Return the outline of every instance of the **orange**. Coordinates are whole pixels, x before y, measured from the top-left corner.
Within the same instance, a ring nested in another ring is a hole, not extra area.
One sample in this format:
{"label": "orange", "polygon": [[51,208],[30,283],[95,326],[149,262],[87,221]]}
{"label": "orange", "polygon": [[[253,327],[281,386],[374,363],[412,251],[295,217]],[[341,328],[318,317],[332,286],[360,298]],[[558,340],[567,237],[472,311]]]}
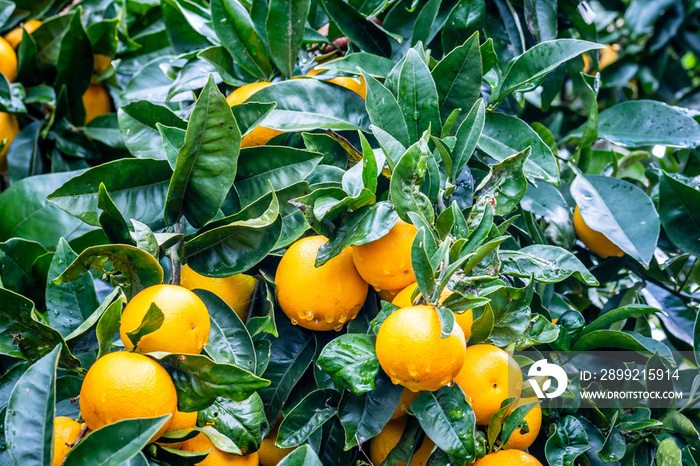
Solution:
{"label": "orange", "polygon": [[[173,382],[165,369],[152,359],[142,354],[121,351],[107,354],[96,361],[89,369],[81,387],[80,396],[80,409],[82,417],[90,430],[96,430],[106,425],[126,419],[159,417],[168,414],[173,415],[177,407],[177,395]],[[169,429],[171,417],[151,439],[151,443]]]}
{"label": "orange", "polygon": [[491,453],[485,456],[476,462],[473,466],[543,466],[537,459],[530,455],[519,450],[500,450],[497,452]]}
{"label": "orange", "polygon": [[465,393],[467,400],[475,413],[477,425],[488,425],[492,415],[500,409],[503,401],[512,397],[519,398],[522,390],[522,373],[517,363],[507,352],[493,345],[479,344],[467,348],[463,367],[454,380]]}
{"label": "orange", "polygon": [[[620,44],[607,44],[605,49],[596,51],[599,55],[598,64],[601,71],[608,66],[615,62],[619,58]],[[584,71],[594,75],[598,72],[593,69],[592,62],[587,52],[586,54],[583,54],[584,66]]]}
{"label": "orange", "polygon": [[407,286],[415,281],[415,277],[411,262],[411,253],[412,243],[417,231],[414,226],[399,219],[392,229],[384,236],[372,242],[362,245],[352,247],[353,255],[353,260],[358,271],[364,280],[377,289],[390,290],[397,290]]}
{"label": "orange", "polygon": [[315,267],[315,261],[319,248],[329,240],[322,236],[311,236],[299,240],[290,246],[279,263],[275,278],[278,302],[284,312],[293,323],[312,330],[335,330],[340,331],[347,321],[354,319],[366,300],[368,285],[362,279],[353,265],[351,248],[346,248],[338,255],[319,267]]}
{"label": "orange", "polygon": [[[18,46],[21,41],[23,37],[23,31],[22,27],[18,27],[10,32],[4,37],[7,42],[14,48]],[[23,24],[24,29],[26,29],[28,33],[32,33],[41,26],[42,23],[38,20],[31,20]]]}
{"label": "orange", "polygon": [[16,54],[11,44],[6,40],[0,37],[0,73],[6,77],[8,81],[13,82],[16,77],[18,69],[18,63]]}
{"label": "orange", "polygon": [[[407,420],[406,417],[389,421],[378,435],[371,440],[370,445],[370,459],[374,465],[379,466],[386,458],[391,451],[398,443],[406,426]],[[414,454],[410,462],[410,466],[425,466],[435,445],[431,439],[425,436],[421,445]],[[406,462],[402,461],[397,463],[397,466],[405,466]]]}
{"label": "orange", "polygon": [[53,452],[54,456],[52,466],[57,466],[61,465],[71,446],[77,439],[82,429],[82,425],[74,420],[67,417],[56,417],[54,420],[54,448]]}
{"label": "orange", "polygon": [[404,388],[400,399],[397,407],[395,411],[391,416],[391,420],[399,419],[408,415],[407,409],[409,411],[411,403],[420,395],[420,392],[414,392],[406,388]]}
{"label": "orange", "polygon": [[[533,444],[539,433],[541,427],[542,417],[542,411],[539,402],[525,417],[528,426],[529,432],[525,434],[521,428],[512,433],[508,441],[503,447],[505,449],[511,449],[524,450],[528,448]],[[527,399],[520,399],[516,405],[509,410],[509,414],[518,406],[539,401],[537,398],[529,398]]]}
{"label": "orange", "polygon": [[450,383],[460,371],[464,363],[466,343],[463,332],[459,326],[454,326],[451,335],[446,338],[441,338],[441,325],[436,309],[431,306],[412,306],[399,309],[390,314],[382,324],[379,330],[376,341],[376,353],[382,369],[389,375],[393,383],[402,385],[412,391],[435,390]]}
{"label": "orange", "polygon": [[[284,132],[262,126],[258,126],[242,137],[241,148],[265,145],[270,139]],[[257,82],[242,86],[233,91],[226,99],[229,105],[232,107],[244,102],[257,92],[273,83],[267,82]]]}
{"label": "orange", "polygon": [[216,448],[205,434],[201,433],[195,437],[184,442],[180,450],[196,452],[204,452],[211,451],[204,460],[195,464],[201,466],[224,466],[228,465],[243,466],[256,466],[259,464],[258,453],[254,452],[246,455],[233,455],[220,450]]}
{"label": "orange", "polygon": [[215,294],[233,309],[243,322],[246,322],[248,311],[250,305],[256,282],[255,278],[244,274],[238,274],[223,278],[217,278],[207,277],[199,274],[186,265],[181,268],[181,286],[190,290],[201,289],[209,291]]}
{"label": "orange", "polygon": [[210,320],[208,310],[199,297],[189,290],[183,287],[165,284],[152,286],[143,290],[131,299],[123,311],[121,320],[120,335],[126,349],[133,350],[133,345],[126,333],[136,329],[140,326],[144,317],[152,304],[156,304],[164,316],[164,321],[159,329],[145,336],[139,341],[137,350],[145,353],[160,351],[175,353],[199,354],[209,339],[210,327]]}
{"label": "orange", "polygon": [[280,448],[275,445],[278,431],[278,425],[276,425],[270,433],[263,439],[258,452],[260,466],[275,466],[284,458],[296,449],[294,448]]}
{"label": "orange", "polygon": [[0,173],[7,171],[7,155],[10,145],[15,137],[19,132],[19,125],[14,115],[10,113],[4,113],[0,112],[0,142],[6,139],[4,148],[0,152]]}
{"label": "orange", "polygon": [[574,214],[574,227],[577,235],[587,248],[595,253],[602,258],[606,258],[613,256],[621,257],[625,254],[620,248],[607,238],[604,234],[589,227],[584,221],[580,213],[580,210],[577,204]]}
{"label": "orange", "polygon": [[94,54],[94,63],[93,68],[97,75],[100,75],[106,71],[111,65],[111,59],[109,56],[102,54]]}
{"label": "orange", "polygon": [[[398,293],[392,302],[392,304],[401,307],[407,307],[413,304],[411,300],[414,291],[417,287],[417,283],[413,283],[402,290]],[[471,309],[455,315],[455,321],[463,330],[466,340],[468,341],[471,335],[471,328],[473,321],[473,313]],[[445,301],[453,292],[446,287],[441,293],[439,301],[441,303]],[[416,297],[416,301],[423,296],[420,291]]]}
{"label": "orange", "polygon": [[91,83],[82,98],[86,113],[85,122],[86,125],[96,117],[109,114],[111,111],[111,100],[107,90],[102,84]]}
{"label": "orange", "polygon": [[[176,410],[172,418],[167,432],[175,431],[192,427],[196,427],[198,414],[197,412],[183,412]],[[169,448],[176,449],[180,448],[184,442],[167,443],[165,442],[162,443],[158,442],[158,444]]]}

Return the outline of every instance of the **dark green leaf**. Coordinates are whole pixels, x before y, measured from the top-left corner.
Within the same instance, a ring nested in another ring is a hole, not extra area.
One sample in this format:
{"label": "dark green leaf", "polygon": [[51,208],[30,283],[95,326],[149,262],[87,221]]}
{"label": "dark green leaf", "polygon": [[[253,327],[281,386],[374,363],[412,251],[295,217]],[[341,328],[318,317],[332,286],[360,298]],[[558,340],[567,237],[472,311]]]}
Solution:
{"label": "dark green leaf", "polygon": [[421,139],[407,149],[398,162],[391,177],[390,186],[391,200],[401,218],[405,221],[409,221],[408,212],[415,212],[422,216],[428,223],[432,224],[435,214],[431,203],[427,196],[420,191],[420,187],[424,180],[426,174],[428,157],[431,157],[427,143]]}
{"label": "dark green leaf", "polygon": [[126,332],[127,336],[134,347],[137,347],[141,338],[159,329],[162,325],[164,320],[164,316],[162,312],[155,303],[151,303],[150,307],[144,316],[140,325],[136,328]]}
{"label": "dark green leaf", "polygon": [[622,307],[609,311],[602,315],[586,326],[584,328],[580,334],[582,336],[597,330],[609,328],[614,323],[627,319],[643,317],[645,315],[659,312],[659,309],[646,305],[636,304]]}
{"label": "dark green leaf", "polygon": [[408,129],[402,110],[393,94],[387,88],[374,78],[361,69],[364,78],[366,83],[367,95],[366,102],[368,115],[374,127],[380,128],[385,131],[403,145],[406,146],[410,144]]}
{"label": "dark green leaf", "polygon": [[570,252],[557,246],[543,245],[531,245],[516,251],[500,251],[499,256],[503,264],[503,273],[510,274],[521,277],[528,277],[532,275],[538,281],[546,283],[555,283],[564,280],[572,275],[587,285],[594,286],[598,285],[598,281],[586,268],[577,257]]}
{"label": "dark green leaf", "polygon": [[489,178],[484,180],[485,184],[474,205],[479,209],[488,204],[492,206],[496,215],[503,215],[508,213],[515,209],[524,195],[527,188],[527,181],[525,177],[523,167],[526,167],[531,154],[529,147],[523,151],[510,156],[504,159],[499,163],[491,166],[492,169]]}
{"label": "dark green leaf", "polygon": [[336,387],[350,390],[357,395],[373,390],[375,386],[375,379],[379,371],[379,363],[375,351],[375,336],[366,334],[345,334],[333,340],[325,346],[315,363],[325,372],[330,375]]}
{"label": "dark green leaf", "polygon": [[664,173],[659,179],[659,209],[660,219],[665,232],[674,244],[684,252],[700,257],[700,244],[697,240],[700,236],[700,191]]}
{"label": "dark green leaf", "polygon": [[351,53],[341,58],[332,60],[332,61],[317,65],[315,69],[330,70],[334,70],[354,74],[359,73],[361,67],[368,75],[379,78],[386,78],[390,73],[395,64],[392,60],[369,53],[361,53]]}
{"label": "dark green leaf", "polygon": [[438,90],[429,69],[414,49],[410,49],[400,70],[398,85],[397,101],[403,113],[408,128],[409,140],[413,142],[418,141],[422,136],[424,132],[430,129],[431,134],[438,136],[442,125],[440,117]]}
{"label": "dark green leaf", "polygon": [[276,106],[276,103],[243,102],[232,107],[231,108],[242,135],[248,133],[258,126]]}
{"label": "dark green leaf", "polygon": [[458,45],[463,43],[475,32],[481,29],[484,19],[486,5],[484,0],[460,0],[450,12],[442,32],[441,40],[443,51],[454,50]]}
{"label": "dark green leaf", "polygon": [[537,37],[539,42],[551,41],[557,38],[557,0],[527,0],[524,2],[525,10],[526,23],[531,32]]}
{"label": "dark green leaf", "polygon": [[589,449],[588,438],[584,429],[580,422],[574,416],[565,416],[555,427],[556,429],[554,433],[546,442],[545,451],[546,458],[550,465],[555,466],[573,466],[577,457]]}
{"label": "dark green leaf", "polygon": [[118,113],[119,126],[125,145],[136,158],[147,158],[166,159],[166,155],[159,137],[159,132],[157,128],[157,123],[169,127],[185,130],[188,124],[180,118],[167,107],[155,104],[147,100],[139,100],[119,108]]}
{"label": "dark green leaf", "polygon": [[104,183],[100,182],[99,186],[97,206],[102,212],[99,217],[99,222],[103,229],[105,234],[112,243],[127,244],[136,245],[131,237],[128,225],[126,221],[121,213],[114,203],[106,189]]}
{"label": "dark green leaf", "polygon": [[416,280],[421,293],[427,300],[431,301],[435,290],[436,283],[435,270],[431,262],[425,247],[426,239],[430,234],[425,227],[421,227],[417,232],[412,244],[411,253],[411,257],[412,267],[415,274]]}
{"label": "dark green leaf", "polygon": [[331,389],[319,389],[310,393],[302,399],[300,403],[293,407],[286,415],[280,425],[276,444],[282,448],[288,448],[300,445],[310,436],[326,422],[336,415],[338,411],[338,404],[340,400],[340,393]]}
{"label": "dark green leaf", "polygon": [[90,85],[91,73],[93,66],[93,55],[91,43],[83,27],[80,14],[74,14],[67,30],[61,39],[57,63],[57,73],[53,86],[58,95],[64,85],[66,90],[71,120],[75,125],[82,125],[85,120],[85,110],[82,99],[83,95]]}
{"label": "dark green leaf", "polygon": [[278,466],[323,466],[320,460],[310,445],[302,445],[289,454],[278,463]]}
{"label": "dark green leaf", "polygon": [[198,412],[198,419],[203,420],[207,425],[212,424],[215,429],[230,439],[243,451],[252,451],[259,445],[262,439],[262,432],[269,427],[264,411],[264,406],[259,394],[255,393],[243,401],[234,401],[223,398],[218,398],[207,408]]}
{"label": "dark green leaf", "polygon": [[481,136],[485,121],[486,116],[485,105],[482,99],[479,99],[472,107],[470,111],[461,123],[457,130],[455,145],[452,154],[453,163],[452,178],[456,180],[462,173],[473,153]]}
{"label": "dark green leaf", "polygon": [[268,14],[265,25],[268,38],[272,38],[269,44],[271,57],[284,76],[290,78],[294,73],[295,65],[303,39],[306,21],[310,8],[311,0],[270,0]]}
{"label": "dark green leaf", "polygon": [[326,11],[330,17],[336,24],[342,33],[346,36],[361,49],[367,52],[387,57],[391,54],[391,44],[385,33],[374,23],[366,18],[360,13],[349,3],[347,3],[342,0],[322,0]]}

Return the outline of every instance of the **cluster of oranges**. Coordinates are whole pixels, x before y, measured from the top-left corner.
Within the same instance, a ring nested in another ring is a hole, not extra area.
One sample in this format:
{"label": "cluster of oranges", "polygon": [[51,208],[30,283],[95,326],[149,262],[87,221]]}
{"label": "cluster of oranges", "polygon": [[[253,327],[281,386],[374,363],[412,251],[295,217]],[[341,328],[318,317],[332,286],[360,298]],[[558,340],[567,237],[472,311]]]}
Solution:
{"label": "cluster of oranges", "polygon": [[[176,388],[168,372],[153,359],[141,353],[160,352],[199,354],[208,341],[211,323],[206,305],[191,289],[204,289],[215,293],[245,320],[256,279],[246,275],[236,275],[221,279],[203,277],[184,265],[182,272],[182,286],[168,285],[156,285],[143,290],[131,299],[123,311],[119,332],[126,351],[118,351],[102,356],[89,369],[83,382],[79,399],[81,416],[85,424],[81,425],[71,419],[57,416],[55,423],[54,465],[60,465],[72,445],[83,434],[125,419],[146,418],[170,415],[169,419],[151,439],[152,444],[165,433],[195,427],[197,423],[197,412],[182,412],[178,410]],[[258,452],[253,452],[243,456],[230,454],[216,448],[205,434],[200,434],[181,443],[163,443],[163,446],[194,452],[210,452],[199,465],[258,465]],[[128,334],[140,326],[152,303],[164,314],[160,328],[142,337],[135,346]]]}
{"label": "cluster of oranges", "polygon": [[[17,76],[18,68],[18,59],[15,50],[22,40],[25,29],[30,35],[43,24],[37,20],[30,20],[22,25],[24,29],[18,28],[8,33],[4,38],[0,37],[0,73],[10,82],[14,82]],[[112,106],[111,99],[108,91],[104,85],[92,81],[82,98],[86,113],[85,124],[97,117],[110,113]],[[7,154],[10,144],[19,132],[19,123],[13,114],[0,112],[0,141],[7,140],[5,146],[0,152],[0,173],[7,170]],[[111,65],[110,57],[97,53],[94,57],[94,70],[97,76],[101,74]]]}
{"label": "cluster of oranges", "polygon": [[[523,382],[521,370],[516,362],[507,352],[493,345],[481,344],[467,346],[473,321],[472,310],[454,316],[456,323],[450,335],[444,339],[437,309],[432,305],[415,304],[422,297],[418,291],[411,262],[411,247],[417,231],[414,226],[399,219],[386,236],[369,243],[345,248],[342,252],[319,267],[314,267],[318,251],[328,240],[322,236],[305,237],[293,244],[282,257],[275,276],[278,304],[293,323],[315,331],[341,330],[347,322],[355,317],[365,302],[369,286],[374,287],[384,299],[390,299],[399,308],[390,314],[380,326],[376,341],[376,352],[380,365],[394,383],[405,387],[400,402],[389,423],[371,442],[370,457],[374,464],[381,464],[400,439],[406,425],[408,410],[421,391],[433,391],[454,382],[462,388],[480,426],[486,426],[505,400],[512,397],[519,399],[511,409],[534,400],[520,399]],[[499,452],[488,454],[479,461],[480,465],[498,464],[502,465],[539,464],[535,459],[522,451],[532,444],[539,433],[542,412],[539,404],[525,416],[529,431],[517,430]],[[427,436],[414,455],[411,464],[424,466],[435,444]],[[452,292],[446,288],[438,299],[442,303]]]}

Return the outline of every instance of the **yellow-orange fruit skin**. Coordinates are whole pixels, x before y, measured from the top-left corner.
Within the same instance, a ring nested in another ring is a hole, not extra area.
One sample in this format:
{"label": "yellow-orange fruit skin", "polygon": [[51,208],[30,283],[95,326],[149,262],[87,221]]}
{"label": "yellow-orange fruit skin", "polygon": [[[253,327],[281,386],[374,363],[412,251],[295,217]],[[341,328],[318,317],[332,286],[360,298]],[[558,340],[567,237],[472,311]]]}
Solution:
{"label": "yellow-orange fruit skin", "polygon": [[[278,135],[284,132],[262,126],[257,126],[243,136],[241,143],[241,148],[251,147],[264,145],[273,138]],[[230,107],[232,107],[248,100],[253,95],[260,90],[272,84],[269,82],[257,82],[242,86],[233,91],[226,99]]]}
{"label": "yellow-orange fruit skin", "polygon": [[[536,439],[540,431],[542,420],[542,412],[541,405],[538,403],[524,418],[528,426],[529,432],[524,433],[522,429],[518,429],[512,433],[508,441],[503,447],[505,449],[511,449],[524,450],[530,447]],[[522,397],[515,406],[509,410],[509,414],[517,407],[526,404],[528,404],[539,401],[537,398],[522,399]]]}
{"label": "yellow-orange fruit skin", "polygon": [[17,75],[18,65],[17,56],[11,44],[3,38],[0,38],[0,73],[4,75],[9,82],[14,82]]}
{"label": "yellow-orange fruit skin", "polygon": [[[407,420],[405,417],[389,421],[380,433],[371,440],[370,445],[370,459],[374,465],[379,466],[386,458],[391,451],[398,443],[406,426]],[[429,437],[425,436],[420,446],[411,459],[410,466],[424,466],[426,465],[435,444]],[[405,461],[397,462],[397,466],[406,466]]]}
{"label": "yellow-orange fruit skin", "polygon": [[82,425],[70,418],[61,416],[54,419],[54,447],[53,451],[54,455],[52,466],[60,466],[71,447],[70,446],[78,437],[82,429]]}
{"label": "yellow-orange fruit skin", "polygon": [[574,213],[574,227],[577,235],[588,249],[592,251],[602,258],[607,258],[612,256],[621,257],[625,254],[620,248],[611,241],[602,233],[594,230],[585,223],[580,213],[580,210],[577,204]]}
{"label": "yellow-orange fruit skin", "polygon": [[488,454],[476,462],[473,466],[543,466],[537,459],[530,455],[519,450],[500,450],[496,452]]}
{"label": "yellow-orange fruit skin", "polygon": [[109,114],[111,111],[111,99],[107,90],[102,84],[92,83],[84,93],[82,98],[86,113],[85,120],[86,125],[91,121],[97,117]]}
{"label": "yellow-orange fruit skin", "polygon": [[216,448],[205,434],[201,433],[195,437],[186,441],[180,449],[184,451],[199,452],[206,452],[212,450],[203,461],[196,463],[197,466],[259,466],[258,452],[254,452],[246,455],[233,455],[220,450]]}
{"label": "yellow-orange fruit skin", "polygon": [[186,265],[181,268],[181,286],[190,290],[201,289],[209,291],[215,294],[233,309],[243,322],[246,322],[248,314],[248,309],[250,305],[256,282],[255,278],[244,274],[238,274],[222,278],[217,278],[207,277],[199,274]]}
{"label": "yellow-orange fruit skin", "polygon": [[7,154],[11,143],[19,132],[19,125],[17,120],[13,114],[0,112],[0,141],[7,139],[5,147],[0,152],[0,173],[7,172]]}
{"label": "yellow-orange fruit skin", "polygon": [[[22,26],[13,30],[7,34],[4,38],[13,48],[16,48],[22,40],[24,31],[23,32]],[[38,20],[31,20],[23,24],[24,29],[30,34],[34,32],[42,23]]]}

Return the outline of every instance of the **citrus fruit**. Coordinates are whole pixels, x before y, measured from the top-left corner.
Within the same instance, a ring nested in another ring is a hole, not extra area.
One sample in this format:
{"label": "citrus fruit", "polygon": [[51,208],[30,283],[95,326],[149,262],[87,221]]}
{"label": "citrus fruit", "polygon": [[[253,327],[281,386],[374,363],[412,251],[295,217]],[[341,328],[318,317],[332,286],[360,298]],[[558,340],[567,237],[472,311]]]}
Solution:
{"label": "citrus fruit", "polygon": [[278,302],[284,312],[293,323],[312,330],[341,330],[344,324],[355,317],[365,302],[369,286],[362,279],[353,265],[351,248],[346,248],[338,255],[319,267],[315,267],[315,261],[319,248],[329,240],[322,236],[311,236],[299,240],[290,246],[279,263],[275,278]]}
{"label": "citrus fruit", "polygon": [[111,110],[111,100],[108,91],[103,85],[92,82],[84,94],[82,98],[86,113],[85,120],[86,125],[96,117],[109,114]]}
{"label": "citrus fruit", "polygon": [[109,56],[102,54],[94,54],[94,61],[93,68],[97,75],[100,75],[106,71],[110,67],[111,63],[111,59]]}
{"label": "citrus fruit", "polygon": [[0,152],[0,172],[5,172],[7,169],[7,155],[10,145],[15,137],[19,132],[19,126],[14,114],[0,112],[0,141],[7,139],[4,148]]}
{"label": "citrus fruit", "polygon": [[522,374],[517,363],[507,352],[493,345],[480,344],[467,347],[463,367],[454,380],[462,389],[475,414],[478,425],[488,425],[492,415],[501,408],[501,403],[505,400],[512,397],[519,398],[522,390]]}
{"label": "citrus fruit", "polygon": [[[379,466],[387,457],[390,452],[398,443],[406,426],[407,420],[406,417],[389,421],[380,433],[371,440],[370,445],[370,459],[374,465]],[[425,436],[422,443],[411,459],[410,466],[425,466],[431,454],[434,444],[431,439]],[[397,462],[397,466],[406,466],[405,461]]]}
{"label": "citrus fruit", "polygon": [[[81,387],[80,396],[80,412],[89,429],[94,431],[106,425],[125,419],[156,417],[175,413],[177,406],[177,396],[173,382],[165,369],[152,359],[142,354],[121,351],[108,354],[97,360],[89,369]],[[154,436],[150,442],[154,441],[170,428],[170,418]]]}
{"label": "citrus fruit", "polygon": [[138,328],[152,304],[156,305],[164,315],[163,323],[157,330],[141,338],[136,349],[142,352],[148,352],[163,351],[173,353],[199,354],[209,339],[210,327],[210,318],[206,307],[199,297],[185,287],[165,284],[152,286],[143,290],[131,299],[122,313],[120,329],[120,335],[126,349],[131,350],[134,346],[126,333]]}
{"label": "citrus fruit", "polygon": [[414,392],[406,388],[404,388],[400,399],[397,407],[395,411],[391,416],[391,420],[399,419],[408,415],[407,409],[409,411],[411,403],[420,395],[420,392]]}
{"label": "citrus fruit", "polygon": [[[196,427],[198,414],[197,412],[183,412],[176,410],[172,418],[167,432],[170,432],[193,427]],[[176,442],[172,443],[162,442],[156,442],[159,444],[170,448],[177,449],[181,447],[184,442]]]}
{"label": "citrus fruit", "polygon": [[574,227],[577,235],[587,248],[595,253],[602,258],[606,258],[613,256],[621,257],[625,254],[620,248],[607,238],[604,234],[589,227],[584,221],[580,213],[579,205],[577,205],[574,212]]}
{"label": "citrus fruit", "polygon": [[270,433],[265,437],[264,437],[258,450],[259,462],[260,466],[276,466],[281,460],[292,452],[296,448],[280,448],[275,445],[278,432],[278,425],[276,425]]}
{"label": "citrus fruit", "polygon": [[459,372],[464,362],[466,345],[463,332],[459,326],[454,326],[451,335],[446,338],[441,338],[441,326],[437,311],[433,306],[412,306],[399,309],[390,314],[381,325],[376,340],[376,353],[381,366],[393,381],[413,391],[436,390],[450,383]]}
{"label": "citrus fruit", "polygon": [[211,451],[204,460],[195,464],[199,466],[256,466],[259,464],[258,453],[254,452],[246,455],[233,455],[216,448],[205,434],[201,433],[195,437],[184,442],[180,449],[185,451],[198,452],[204,452]]}
{"label": "citrus fruit", "polygon": [[543,466],[537,459],[530,455],[519,450],[499,450],[499,451],[486,455],[475,463],[474,466]]}
{"label": "citrus fruit", "polygon": [[54,419],[54,454],[52,466],[57,466],[61,465],[71,446],[78,437],[82,429],[82,425],[70,418],[61,416]]}
{"label": "citrus fruit", "polygon": [[[471,328],[473,321],[473,313],[471,309],[455,314],[455,321],[462,329],[466,340],[468,341],[471,335]],[[398,293],[392,302],[392,304],[401,307],[407,307],[413,305],[411,298],[418,284],[414,283],[409,285]],[[445,301],[453,292],[446,287],[442,290],[439,302],[441,303]],[[418,300],[422,295],[419,291],[415,299]]]}
{"label": "citrus fruit", "polygon": [[217,278],[207,277],[199,274],[186,265],[181,268],[181,286],[190,290],[201,289],[209,291],[215,294],[233,309],[243,322],[246,322],[248,311],[256,282],[255,278],[244,274],[238,274],[223,278]]}
{"label": "citrus fruit", "polygon": [[[511,449],[524,450],[528,448],[533,444],[539,433],[541,427],[542,417],[542,410],[539,403],[528,412],[524,419],[527,423],[529,432],[525,434],[522,429],[518,429],[512,433],[508,441],[503,447],[505,449]],[[526,404],[537,402],[538,398],[529,398],[525,399],[520,399],[517,404],[510,409],[508,415],[517,407]]]}
{"label": "citrus fruit", "polygon": [[384,236],[372,242],[352,247],[352,255],[355,266],[364,280],[377,289],[390,290],[398,290],[416,281],[411,262],[411,251],[413,240],[417,231],[414,226],[399,219],[392,229]]}
{"label": "citrus fruit", "polygon": [[0,38],[0,72],[6,77],[8,81],[13,82],[16,77],[18,66],[17,57],[12,45],[2,38]]}
{"label": "citrus fruit", "polygon": [[[4,38],[13,48],[16,48],[22,40],[24,31],[21,26],[9,32]],[[23,24],[24,29],[30,34],[34,32],[42,23],[38,20],[31,20]]]}
{"label": "citrus fruit", "polygon": [[[241,143],[241,148],[265,145],[270,139],[284,132],[261,126],[257,126],[247,134],[243,136]],[[243,103],[260,90],[272,84],[269,82],[257,82],[242,86],[233,91],[226,99],[228,103],[231,107]]]}

